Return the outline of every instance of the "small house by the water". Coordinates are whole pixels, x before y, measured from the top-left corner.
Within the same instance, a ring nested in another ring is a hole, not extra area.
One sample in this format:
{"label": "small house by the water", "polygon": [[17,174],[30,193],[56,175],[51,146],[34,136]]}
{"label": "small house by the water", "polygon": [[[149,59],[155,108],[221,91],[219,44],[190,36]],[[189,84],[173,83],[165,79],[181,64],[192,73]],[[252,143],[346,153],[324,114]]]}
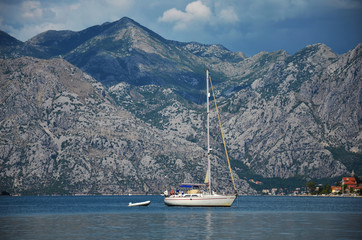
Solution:
{"label": "small house by the water", "polygon": [[358,178],[354,177],[343,177],[341,183],[340,181],[341,185],[339,186],[332,186],[331,189],[332,190],[331,193],[334,194],[342,193],[343,194],[347,192],[348,193],[361,193],[362,185],[362,183],[359,182]]}

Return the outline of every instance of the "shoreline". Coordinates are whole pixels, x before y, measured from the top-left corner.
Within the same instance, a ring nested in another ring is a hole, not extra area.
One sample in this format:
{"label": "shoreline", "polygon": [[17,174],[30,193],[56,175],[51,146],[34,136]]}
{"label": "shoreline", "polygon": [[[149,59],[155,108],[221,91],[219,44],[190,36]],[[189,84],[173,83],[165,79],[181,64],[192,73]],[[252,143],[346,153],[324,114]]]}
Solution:
{"label": "shoreline", "polygon": [[[24,196],[31,197],[53,197],[80,196],[120,196],[124,197],[141,196],[164,196],[161,194],[147,194],[137,193],[135,194],[63,194],[65,195],[59,194],[49,194],[39,195],[40,194],[34,195],[28,194],[24,195],[20,194],[6,195],[0,195],[0,197],[20,197]],[[353,194],[343,195],[273,195],[253,194],[241,194],[237,196],[244,196],[242,197],[249,196],[272,197],[329,197],[336,198],[334,197],[347,198],[362,198],[362,196],[358,195],[351,195]]]}

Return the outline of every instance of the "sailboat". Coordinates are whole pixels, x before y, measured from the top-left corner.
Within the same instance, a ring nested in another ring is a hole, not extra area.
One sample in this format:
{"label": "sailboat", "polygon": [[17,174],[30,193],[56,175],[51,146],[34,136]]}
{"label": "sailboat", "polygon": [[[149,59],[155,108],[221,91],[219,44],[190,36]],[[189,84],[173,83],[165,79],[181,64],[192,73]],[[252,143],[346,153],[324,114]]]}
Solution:
{"label": "sailboat", "polygon": [[[233,203],[237,196],[237,193],[231,169],[224,138],[222,131],[220,118],[218,113],[217,106],[215,98],[214,91],[213,92],[215,104],[216,109],[219,121],[221,133],[225,149],[226,156],[227,158],[231,177],[235,192],[235,195],[223,195],[217,194],[212,190],[211,183],[211,164],[210,157],[211,153],[209,132],[210,119],[209,100],[210,96],[209,87],[209,83],[211,83],[211,87],[213,91],[213,89],[209,70],[206,70],[206,86],[207,108],[207,157],[208,163],[206,175],[204,183],[202,184],[183,183],[180,185],[180,189],[175,192],[173,189],[169,194],[167,190],[164,193],[164,203],[169,206],[177,206],[200,207],[230,207]],[[183,188],[185,191],[184,193]]]}

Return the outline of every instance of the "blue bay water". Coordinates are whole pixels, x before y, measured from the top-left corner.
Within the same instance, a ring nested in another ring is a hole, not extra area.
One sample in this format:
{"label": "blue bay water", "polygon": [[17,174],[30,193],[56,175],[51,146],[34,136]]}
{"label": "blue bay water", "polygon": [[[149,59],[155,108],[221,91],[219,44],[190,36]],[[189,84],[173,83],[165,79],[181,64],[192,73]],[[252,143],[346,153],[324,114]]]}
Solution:
{"label": "blue bay water", "polygon": [[[23,196],[21,197],[0,197],[0,239],[144,239],[362,239],[362,198],[330,197],[293,197],[261,196],[239,196],[231,208],[197,208],[165,207],[162,196]],[[137,202],[150,200],[151,204],[147,207],[128,207],[128,202]]]}

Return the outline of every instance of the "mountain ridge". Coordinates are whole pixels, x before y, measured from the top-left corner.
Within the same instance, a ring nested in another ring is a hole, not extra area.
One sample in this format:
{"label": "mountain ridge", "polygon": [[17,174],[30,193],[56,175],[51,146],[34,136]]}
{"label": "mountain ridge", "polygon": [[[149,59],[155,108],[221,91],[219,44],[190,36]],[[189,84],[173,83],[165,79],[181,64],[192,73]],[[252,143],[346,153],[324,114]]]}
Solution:
{"label": "mountain ridge", "polygon": [[[168,184],[175,185],[183,181],[197,182],[203,180],[205,160],[202,156],[205,149],[204,103],[205,69],[210,68],[229,153],[240,193],[256,193],[248,184],[246,177],[256,178],[309,179],[333,178],[353,172],[362,176],[361,96],[361,69],[362,63],[361,44],[343,55],[336,54],[328,47],[321,43],[309,45],[292,55],[283,50],[270,53],[264,52],[248,57],[241,53],[234,53],[217,44],[182,43],[165,39],[127,17],[118,21],[91,27],[81,31],[46,32],[16,46],[7,46],[1,51],[0,74],[2,95],[1,102],[0,134],[1,187],[12,192],[87,193],[118,193],[141,192],[157,193]],[[229,191],[227,173],[224,169],[223,150],[219,133],[213,128],[210,133],[214,152],[215,178],[224,180],[213,184],[218,191]],[[65,37],[57,45],[55,39],[59,35],[68,34],[69,38]],[[80,41],[68,46],[67,42],[77,37]],[[217,125],[214,119],[211,124]]]}

